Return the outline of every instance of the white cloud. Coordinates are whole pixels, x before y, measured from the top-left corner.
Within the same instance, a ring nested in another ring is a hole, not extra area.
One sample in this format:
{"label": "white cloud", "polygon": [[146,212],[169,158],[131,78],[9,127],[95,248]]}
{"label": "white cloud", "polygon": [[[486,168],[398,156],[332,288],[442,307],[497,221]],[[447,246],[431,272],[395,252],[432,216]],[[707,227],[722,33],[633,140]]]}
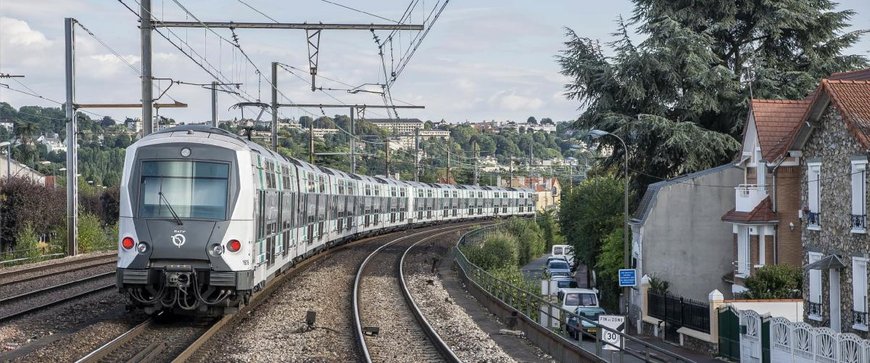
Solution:
{"label": "white cloud", "polygon": [[5,47],[23,47],[29,50],[40,49],[45,49],[52,46],[52,42],[48,40],[44,34],[31,28],[27,22],[17,19],[6,17],[0,17],[0,44],[3,44],[5,49],[11,49]]}
{"label": "white cloud", "polygon": [[508,91],[500,91],[490,97],[488,101],[490,105],[500,107],[512,111],[534,111],[540,109],[544,102],[539,98],[532,96],[528,96],[517,94],[513,89]]}

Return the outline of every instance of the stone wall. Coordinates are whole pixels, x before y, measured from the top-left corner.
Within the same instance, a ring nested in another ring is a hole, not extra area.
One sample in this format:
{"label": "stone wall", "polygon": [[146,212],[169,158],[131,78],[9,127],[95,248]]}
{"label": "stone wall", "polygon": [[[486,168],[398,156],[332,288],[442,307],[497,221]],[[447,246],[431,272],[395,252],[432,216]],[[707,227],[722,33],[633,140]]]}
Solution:
{"label": "stone wall", "polygon": [[[809,262],[807,252],[820,252],[825,256],[833,254],[839,255],[846,266],[839,270],[841,303],[839,307],[830,307],[829,282],[829,270],[822,270],[822,301],[824,318],[822,322],[806,319],[812,326],[830,326],[830,309],[841,309],[841,331],[855,333],[864,338],[868,338],[867,332],[852,329],[852,287],[851,256],[868,256],[870,252],[870,237],[866,234],[851,233],[850,219],[851,215],[851,156],[866,155],[865,151],[847,128],[839,110],[832,103],[824,113],[803,149],[801,181],[801,205],[807,205],[807,168],[806,161],[815,158],[821,159],[820,203],[820,231],[807,230],[805,221],[801,225],[804,250],[803,263]],[[809,276],[805,273],[804,296],[809,296]],[[809,310],[805,305],[805,312]]]}

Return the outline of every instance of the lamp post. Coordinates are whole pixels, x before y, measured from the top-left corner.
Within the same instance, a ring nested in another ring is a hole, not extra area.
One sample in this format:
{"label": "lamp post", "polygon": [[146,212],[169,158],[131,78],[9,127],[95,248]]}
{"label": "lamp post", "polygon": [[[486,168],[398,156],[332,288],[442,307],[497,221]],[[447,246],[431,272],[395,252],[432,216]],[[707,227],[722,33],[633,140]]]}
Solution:
{"label": "lamp post", "polygon": [[7,181],[12,178],[11,177],[11,159],[12,149],[11,151],[12,144],[10,141],[0,142],[0,147],[6,146],[7,148]]}
{"label": "lamp post", "polygon": [[[621,142],[624,149],[624,176],[625,180],[624,185],[624,209],[623,238],[624,242],[623,265],[625,269],[630,269],[630,258],[629,235],[628,231],[629,227],[628,218],[628,205],[629,201],[628,194],[629,189],[628,180],[628,151],[627,146],[623,139],[612,133],[601,130],[594,129],[589,131],[588,135],[593,139],[597,139],[604,136],[613,136]],[[625,314],[628,314],[629,294],[629,287],[623,287],[623,296],[624,302],[623,306]]]}

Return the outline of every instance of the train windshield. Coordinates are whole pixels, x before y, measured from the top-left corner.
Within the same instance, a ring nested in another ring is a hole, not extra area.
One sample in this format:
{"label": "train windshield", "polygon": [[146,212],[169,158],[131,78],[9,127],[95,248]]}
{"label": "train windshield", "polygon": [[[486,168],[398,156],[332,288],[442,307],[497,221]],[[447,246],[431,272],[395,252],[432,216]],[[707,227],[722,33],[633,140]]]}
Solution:
{"label": "train windshield", "polygon": [[140,191],[140,201],[139,216],[146,218],[172,218],[173,216],[167,203],[171,203],[171,207],[180,218],[207,219],[226,219],[229,165],[224,163],[193,161],[143,161]]}

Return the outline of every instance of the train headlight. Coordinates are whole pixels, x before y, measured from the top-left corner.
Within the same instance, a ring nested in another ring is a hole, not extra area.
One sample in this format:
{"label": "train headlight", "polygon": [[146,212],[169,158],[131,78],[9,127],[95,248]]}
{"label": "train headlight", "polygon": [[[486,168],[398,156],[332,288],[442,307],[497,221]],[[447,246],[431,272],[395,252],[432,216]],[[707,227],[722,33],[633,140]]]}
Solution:
{"label": "train headlight", "polygon": [[135,244],[135,242],[132,237],[126,236],[128,237],[124,237],[121,244],[123,248],[128,250],[133,248]]}
{"label": "train headlight", "polygon": [[189,157],[191,154],[191,150],[188,148],[182,148],[180,152],[181,156],[185,157]]}
{"label": "train headlight", "polygon": [[227,244],[227,249],[231,252],[238,252],[241,248],[241,244],[239,240],[233,239],[234,240],[230,240]]}
{"label": "train headlight", "polygon": [[219,244],[213,244],[212,247],[211,251],[213,255],[221,255],[224,251],[224,247]]}
{"label": "train headlight", "polygon": [[148,244],[144,242],[140,242],[137,246],[137,249],[139,253],[145,253],[147,252],[149,248]]}

